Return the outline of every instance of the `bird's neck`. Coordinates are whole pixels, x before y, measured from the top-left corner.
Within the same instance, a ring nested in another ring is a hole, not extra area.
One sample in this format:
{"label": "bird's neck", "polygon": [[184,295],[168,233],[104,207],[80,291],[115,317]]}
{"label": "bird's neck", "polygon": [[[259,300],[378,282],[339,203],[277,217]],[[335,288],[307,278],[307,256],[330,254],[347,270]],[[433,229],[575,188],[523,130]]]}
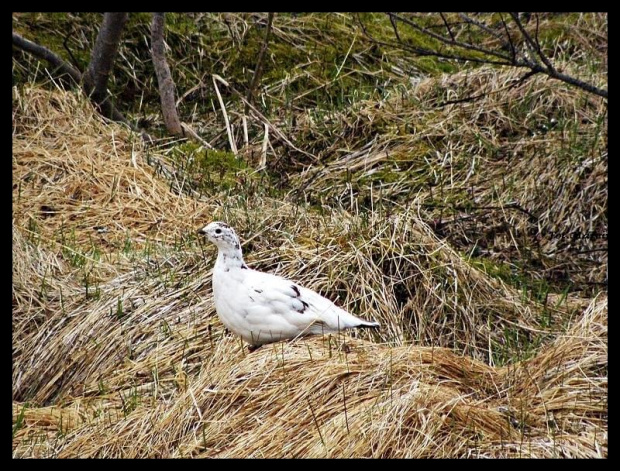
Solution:
{"label": "bird's neck", "polygon": [[248,269],[243,259],[242,253],[240,248],[238,249],[230,247],[232,248],[220,248],[218,251],[218,257],[216,263],[224,267],[225,270],[232,269]]}

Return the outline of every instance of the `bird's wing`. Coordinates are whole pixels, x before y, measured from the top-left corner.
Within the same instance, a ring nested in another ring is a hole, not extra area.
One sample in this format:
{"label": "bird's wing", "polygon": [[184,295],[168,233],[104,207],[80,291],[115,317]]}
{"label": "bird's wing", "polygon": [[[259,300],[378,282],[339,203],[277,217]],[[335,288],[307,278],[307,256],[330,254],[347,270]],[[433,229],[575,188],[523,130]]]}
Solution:
{"label": "bird's wing", "polygon": [[244,284],[249,298],[258,304],[267,305],[271,307],[275,313],[282,313],[292,312],[300,314],[306,313],[309,308],[308,303],[302,297],[301,289],[296,283],[281,277],[274,275],[250,270]]}
{"label": "bird's wing", "polygon": [[[336,331],[345,328],[363,326],[374,326],[374,323],[368,323],[350,314],[319,294],[309,289],[305,288],[290,280],[274,275],[251,270],[248,274],[244,284],[251,302],[247,320],[259,322],[264,320],[266,316],[270,316],[277,323],[284,321],[296,328],[303,329],[313,326],[312,331]],[[281,316],[275,320],[274,316]]]}

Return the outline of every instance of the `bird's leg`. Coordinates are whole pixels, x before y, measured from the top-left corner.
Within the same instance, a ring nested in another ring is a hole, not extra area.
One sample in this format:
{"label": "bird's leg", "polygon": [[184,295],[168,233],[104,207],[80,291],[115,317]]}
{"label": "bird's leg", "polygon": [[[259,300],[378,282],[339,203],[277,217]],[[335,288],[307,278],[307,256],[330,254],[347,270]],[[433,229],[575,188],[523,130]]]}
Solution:
{"label": "bird's leg", "polygon": [[253,345],[249,345],[248,348],[249,352],[251,353],[255,351],[261,347],[263,345],[257,345],[259,346]]}

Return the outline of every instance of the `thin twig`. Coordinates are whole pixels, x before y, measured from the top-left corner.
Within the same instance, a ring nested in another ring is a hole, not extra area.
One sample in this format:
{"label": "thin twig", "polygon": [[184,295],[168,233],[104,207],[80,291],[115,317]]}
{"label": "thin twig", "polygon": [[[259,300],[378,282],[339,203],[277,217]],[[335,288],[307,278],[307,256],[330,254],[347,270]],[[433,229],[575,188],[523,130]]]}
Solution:
{"label": "thin twig", "polygon": [[68,31],[63,40],[63,46],[64,48],[67,52],[70,57],[73,64],[76,69],[79,69],[79,65],[78,67],[79,62],[77,61],[68,45],[68,41],[71,36],[73,32],[74,31]]}
{"label": "thin twig", "polygon": [[493,57],[505,60],[510,60],[510,58],[504,54],[479,46],[465,42],[451,40],[439,34],[433,32],[419,25],[413,21],[394,13],[387,13],[402,22],[427,35],[445,44],[471,50],[483,53]]}
{"label": "thin twig", "polygon": [[441,52],[419,47],[411,46],[404,43],[392,43],[380,40],[370,34],[361,20],[358,15],[358,21],[363,32],[368,38],[376,44],[393,48],[400,48],[406,51],[411,52],[420,56],[429,56],[453,60],[461,62],[469,62],[481,64],[499,65],[504,66],[513,64],[509,61],[499,61],[491,59],[484,59],[473,57],[468,57],[449,53]]}
{"label": "thin twig", "polygon": [[[254,103],[254,94],[262,73],[263,64],[266,50],[267,50],[273,22],[274,14],[273,12],[268,12],[268,22],[264,40],[261,46],[257,60],[253,77],[246,96],[247,103]],[[246,103],[244,114],[248,113],[249,106]]]}
{"label": "thin twig", "polygon": [[514,44],[506,23],[504,19],[502,14],[500,12],[500,17],[502,24],[504,28],[507,39],[507,44],[509,45],[511,52],[512,60],[513,64],[515,63],[517,58],[516,51]]}
{"label": "thin twig", "polygon": [[[468,16],[463,13],[459,13],[459,16],[464,19],[464,21],[468,23],[476,26],[504,43],[505,43],[505,39],[497,32],[492,29],[483,23],[472,18]],[[506,45],[508,44],[503,44]]]}
{"label": "thin twig", "polygon": [[555,69],[550,61],[547,57],[542,51],[539,44],[536,43],[525,29],[519,19],[517,14],[513,12],[509,13],[515,22],[521,33],[524,37],[529,45],[531,46],[532,50],[536,51],[538,55],[542,61],[551,73],[556,73]]}
{"label": "thin twig", "polygon": [[402,41],[398,32],[397,25],[397,24],[394,18],[390,15],[389,14],[389,18],[394,31],[395,37],[397,38],[398,42],[402,42]]}
{"label": "thin twig", "polygon": [[[453,42],[456,42],[456,39],[443,13],[441,12],[440,11],[440,16]],[[392,20],[392,17],[389,18]]]}
{"label": "thin twig", "polygon": [[539,35],[539,27],[540,25],[539,16],[537,12],[535,15],[536,24],[535,33],[535,40],[538,47],[539,48],[540,48]]}

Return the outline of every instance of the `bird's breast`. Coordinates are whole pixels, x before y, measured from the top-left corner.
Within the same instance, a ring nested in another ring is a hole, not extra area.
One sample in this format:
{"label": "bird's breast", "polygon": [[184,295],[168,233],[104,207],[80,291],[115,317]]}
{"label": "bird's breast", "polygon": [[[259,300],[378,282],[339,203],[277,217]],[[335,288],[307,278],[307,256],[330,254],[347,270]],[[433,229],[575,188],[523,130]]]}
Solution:
{"label": "bird's breast", "polygon": [[[213,297],[216,310],[218,314],[225,324],[227,324],[226,320],[232,321],[235,319],[245,317],[245,310],[241,301],[244,296],[244,292],[242,275],[237,272],[241,270],[230,269],[229,271],[224,270],[216,266],[213,271],[212,280]],[[228,324],[227,327],[232,328]]]}

